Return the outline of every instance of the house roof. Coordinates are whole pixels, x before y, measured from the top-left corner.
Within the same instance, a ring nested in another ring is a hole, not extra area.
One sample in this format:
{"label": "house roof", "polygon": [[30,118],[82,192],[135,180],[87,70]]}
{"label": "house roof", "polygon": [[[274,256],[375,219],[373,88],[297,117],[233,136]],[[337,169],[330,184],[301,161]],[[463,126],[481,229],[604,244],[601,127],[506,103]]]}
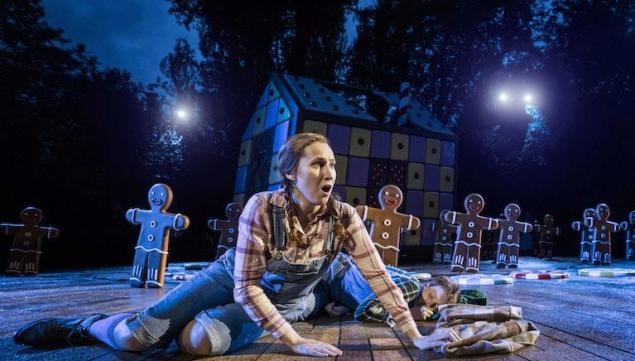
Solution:
{"label": "house roof", "polygon": [[[278,74],[294,97],[299,102],[302,109],[317,113],[349,118],[354,120],[380,123],[396,114],[399,104],[399,94],[360,88],[288,74]],[[405,122],[429,132],[440,133],[454,136],[454,133],[430,113],[423,104],[411,97],[410,107]]]}

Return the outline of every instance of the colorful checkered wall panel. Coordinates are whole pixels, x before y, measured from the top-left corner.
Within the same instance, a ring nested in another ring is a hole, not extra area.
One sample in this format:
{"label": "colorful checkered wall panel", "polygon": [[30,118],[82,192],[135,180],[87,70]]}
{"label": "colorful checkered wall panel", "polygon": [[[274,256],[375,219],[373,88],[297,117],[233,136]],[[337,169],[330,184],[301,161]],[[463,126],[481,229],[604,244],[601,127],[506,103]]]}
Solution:
{"label": "colorful checkered wall panel", "polygon": [[[398,128],[393,124],[371,123],[368,113],[349,123],[346,116],[332,116],[315,112],[322,102],[338,105],[327,107],[331,114],[345,109],[352,114],[358,114],[353,106],[340,99],[336,102],[314,97],[320,95],[334,97],[338,95],[323,87],[310,90],[319,83],[298,78],[303,92],[312,92],[312,100],[319,99],[318,105],[306,105],[307,99],[298,99],[287,83],[273,80],[266,87],[250,120],[245,128],[239,150],[233,201],[243,202],[256,191],[279,189],[282,180],[277,171],[277,154],[288,137],[299,132],[311,132],[321,134],[328,138],[335,155],[337,175],[333,195],[354,206],[363,205],[379,207],[378,192],[384,185],[395,184],[403,191],[404,201],[398,211],[418,216],[422,221],[421,230],[403,233],[403,244],[408,246],[433,245],[436,223],[441,209],[454,209],[456,146],[451,132],[435,136],[436,132],[411,130]],[[269,174],[254,174],[269,170]]]}

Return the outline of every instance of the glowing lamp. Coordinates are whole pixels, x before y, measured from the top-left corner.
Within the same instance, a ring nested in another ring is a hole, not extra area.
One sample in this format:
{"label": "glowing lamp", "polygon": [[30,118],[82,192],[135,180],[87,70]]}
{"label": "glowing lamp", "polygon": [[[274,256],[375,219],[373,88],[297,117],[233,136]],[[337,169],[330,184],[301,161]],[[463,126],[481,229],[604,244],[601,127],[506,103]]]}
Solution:
{"label": "glowing lamp", "polygon": [[524,102],[530,104],[528,103],[532,103],[533,99],[533,95],[529,93],[527,94],[525,94],[523,98]]}
{"label": "glowing lamp", "polygon": [[186,110],[182,109],[178,109],[176,112],[176,116],[181,120],[186,120],[188,116],[188,112]]}

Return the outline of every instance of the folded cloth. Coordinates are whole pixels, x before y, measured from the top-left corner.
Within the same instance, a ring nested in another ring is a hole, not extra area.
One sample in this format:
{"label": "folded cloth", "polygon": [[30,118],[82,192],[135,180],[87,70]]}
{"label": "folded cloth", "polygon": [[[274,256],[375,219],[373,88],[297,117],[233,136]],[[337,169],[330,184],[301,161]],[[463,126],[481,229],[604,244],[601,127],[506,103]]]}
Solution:
{"label": "folded cloth", "polygon": [[[471,304],[485,306],[487,305],[487,294],[481,290],[471,289],[464,289],[459,291],[458,303],[463,304]],[[438,321],[440,317],[439,309],[434,312],[429,318],[425,319],[425,321]]]}
{"label": "folded cloth", "polygon": [[510,305],[502,306],[484,306],[460,304],[440,305],[440,317],[436,327],[452,328],[459,339],[449,340],[434,350],[448,356],[456,356],[495,353],[510,353],[519,350],[528,345],[534,345],[540,333],[533,323],[522,319],[522,308]]}

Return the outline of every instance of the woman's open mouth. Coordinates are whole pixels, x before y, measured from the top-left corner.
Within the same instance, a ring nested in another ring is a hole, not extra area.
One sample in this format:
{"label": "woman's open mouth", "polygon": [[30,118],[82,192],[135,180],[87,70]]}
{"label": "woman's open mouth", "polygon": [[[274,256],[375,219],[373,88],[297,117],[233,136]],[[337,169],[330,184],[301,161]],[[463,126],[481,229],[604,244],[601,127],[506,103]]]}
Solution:
{"label": "woman's open mouth", "polygon": [[332,189],[332,185],[327,184],[327,185],[322,186],[321,191],[322,189],[322,192],[328,195],[328,193],[329,195]]}

